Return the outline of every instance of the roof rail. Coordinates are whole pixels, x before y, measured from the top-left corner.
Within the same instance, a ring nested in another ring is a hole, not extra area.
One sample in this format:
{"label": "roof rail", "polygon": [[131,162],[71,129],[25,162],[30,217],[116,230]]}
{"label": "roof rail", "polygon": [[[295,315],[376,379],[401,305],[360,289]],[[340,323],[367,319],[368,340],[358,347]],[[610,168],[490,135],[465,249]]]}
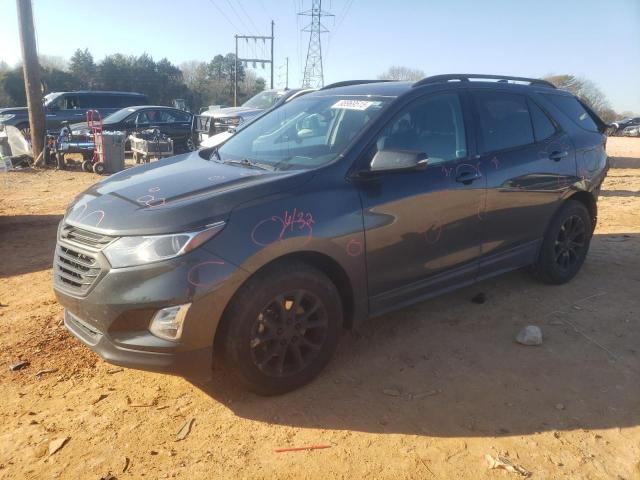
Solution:
{"label": "roof rail", "polygon": [[505,82],[508,81],[515,81],[528,82],[529,85],[542,86],[556,89],[556,86],[545,80],[532,78],[511,76],[484,74],[443,74],[424,78],[416,82],[411,86],[415,87],[435,83],[441,83],[456,80],[462,82],[469,82],[469,80],[473,78],[480,79],[491,79]]}
{"label": "roof rail", "polygon": [[346,81],[342,81],[333,83],[323,87],[319,90],[325,90],[340,87],[353,85],[373,83],[390,82],[395,80],[348,80]]}

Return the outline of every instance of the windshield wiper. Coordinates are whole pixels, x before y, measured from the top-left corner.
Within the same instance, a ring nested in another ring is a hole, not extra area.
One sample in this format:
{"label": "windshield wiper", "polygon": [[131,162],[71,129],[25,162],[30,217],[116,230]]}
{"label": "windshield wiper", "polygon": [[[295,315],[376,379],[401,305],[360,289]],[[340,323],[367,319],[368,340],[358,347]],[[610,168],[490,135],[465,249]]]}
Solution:
{"label": "windshield wiper", "polygon": [[241,165],[250,168],[273,171],[274,167],[270,165],[257,162],[253,162],[246,158],[240,160],[226,160],[221,163],[230,164]]}

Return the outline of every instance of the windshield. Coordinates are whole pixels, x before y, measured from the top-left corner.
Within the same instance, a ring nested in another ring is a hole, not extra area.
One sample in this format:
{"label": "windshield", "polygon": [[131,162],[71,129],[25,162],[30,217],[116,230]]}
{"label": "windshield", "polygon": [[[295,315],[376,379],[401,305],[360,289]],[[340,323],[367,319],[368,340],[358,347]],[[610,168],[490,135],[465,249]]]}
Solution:
{"label": "windshield", "polygon": [[116,123],[122,121],[137,110],[133,108],[124,108],[109,115],[104,119],[105,123]]}
{"label": "windshield", "polygon": [[271,107],[284,95],[285,91],[263,91],[246,101],[242,106],[247,107],[258,109],[267,109]]}
{"label": "windshield", "polygon": [[43,99],[44,105],[47,106],[54,102],[57,98],[61,96],[62,95],[61,91],[56,93],[50,93],[44,96]]}
{"label": "windshield", "polygon": [[290,169],[311,169],[328,163],[337,158],[360,131],[373,121],[393,98],[389,97],[355,96],[330,96],[306,96],[284,105],[263,116],[240,130],[215,152],[212,157],[224,161],[240,161],[264,164],[279,170]]}

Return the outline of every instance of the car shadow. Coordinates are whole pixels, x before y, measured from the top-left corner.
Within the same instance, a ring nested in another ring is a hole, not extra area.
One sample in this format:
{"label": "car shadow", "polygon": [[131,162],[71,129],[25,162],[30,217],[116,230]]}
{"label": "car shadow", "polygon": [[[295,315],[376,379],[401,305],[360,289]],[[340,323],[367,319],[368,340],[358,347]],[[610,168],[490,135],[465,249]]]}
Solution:
{"label": "car shadow", "polygon": [[[345,333],[334,359],[318,378],[299,390],[278,397],[261,397],[241,390],[230,377],[217,370],[212,381],[198,387],[241,417],[268,423],[308,428],[453,437],[518,435],[553,430],[594,429],[640,425],[640,382],[636,381],[640,372],[640,325],[638,305],[630,286],[640,286],[640,234],[595,235],[589,256],[579,275],[567,285],[551,286],[537,282],[525,271],[516,271],[366,322],[355,332]],[[541,346],[524,346],[513,341],[517,332],[528,323],[541,326],[545,340]],[[479,304],[470,301],[479,291],[486,294],[486,302]]]}
{"label": "car shadow", "polygon": [[640,196],[640,191],[620,190],[601,190],[599,194],[600,196],[605,197],[614,197],[618,196],[619,197]]}
{"label": "car shadow", "polygon": [[0,266],[0,278],[31,273],[51,268],[56,241],[57,226],[63,215],[17,215],[15,216],[0,216]]}
{"label": "car shadow", "polygon": [[636,157],[609,157],[609,166],[612,168],[629,169],[640,168],[640,159]]}

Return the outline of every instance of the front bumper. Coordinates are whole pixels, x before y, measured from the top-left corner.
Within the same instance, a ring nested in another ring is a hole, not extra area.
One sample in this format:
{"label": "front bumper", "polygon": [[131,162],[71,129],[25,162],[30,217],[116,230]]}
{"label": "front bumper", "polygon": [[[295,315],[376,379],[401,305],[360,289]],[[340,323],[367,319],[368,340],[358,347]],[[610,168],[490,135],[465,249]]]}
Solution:
{"label": "front bumper", "polygon": [[[210,379],[212,369],[214,336],[224,309],[236,288],[246,277],[245,272],[202,248],[198,248],[186,255],[169,260],[136,267],[112,269],[102,254],[93,252],[100,270],[94,283],[86,290],[75,289],[59,279],[59,247],[67,245],[64,240],[59,240],[54,263],[54,290],[59,302],[65,308],[64,323],[69,331],[108,362],[127,367],[179,375],[198,381]],[[187,303],[192,304],[185,319],[181,338],[175,341],[164,340],[150,333],[148,328],[155,313],[162,308]]]}
{"label": "front bumper", "polygon": [[175,346],[169,341],[158,338],[147,332],[129,335],[116,341],[92,327],[65,308],[64,317],[65,327],[76,337],[106,361],[116,365],[144,370],[178,375],[198,381],[206,381],[210,379],[211,373],[211,363],[213,356],[213,348],[209,347],[187,351],[174,351]]}

